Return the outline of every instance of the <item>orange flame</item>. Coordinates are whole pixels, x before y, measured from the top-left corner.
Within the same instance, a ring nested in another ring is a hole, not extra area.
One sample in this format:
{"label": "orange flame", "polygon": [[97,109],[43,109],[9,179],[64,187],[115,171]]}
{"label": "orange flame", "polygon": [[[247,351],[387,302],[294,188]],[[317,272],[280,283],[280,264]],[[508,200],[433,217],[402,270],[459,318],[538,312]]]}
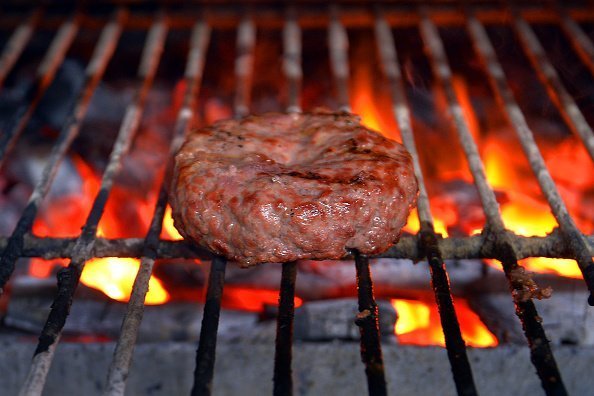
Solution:
{"label": "orange flame", "polygon": [[[529,271],[543,273],[549,273],[577,279],[582,279],[582,274],[575,260],[569,259],[561,259],[541,257],[533,257],[518,261],[523,266]],[[502,266],[498,265],[499,269]]]}
{"label": "orange flame", "polygon": [[[140,267],[140,260],[131,258],[124,258],[109,257],[105,258],[95,258],[88,261],[85,266],[81,276],[81,282],[87,286],[98,290],[115,300],[124,302],[129,300],[136,275]],[[169,299],[169,294],[157,278],[151,276],[149,283],[149,289],[145,299],[146,305],[156,305],[166,303]]]}
{"label": "orange flame", "polygon": [[[400,140],[395,120],[392,114],[392,110],[390,102],[390,98],[384,98],[373,90],[375,78],[372,71],[368,64],[359,64],[354,70],[353,75],[354,93],[352,103],[353,112],[357,114],[361,117],[361,123],[368,128],[372,129],[389,138],[393,139]],[[415,208],[410,214],[407,223],[403,230],[412,234],[416,234],[420,229],[419,219]],[[435,231],[446,237],[448,236],[447,227],[447,223],[439,216],[435,216],[434,221]]]}
{"label": "orange flame", "polygon": [[[395,333],[400,343],[404,344],[427,345],[436,345],[445,346],[445,341],[436,305],[416,300],[394,299],[390,301],[398,313],[398,319],[395,328]],[[492,347],[498,345],[497,339],[485,326],[476,313],[471,310],[465,299],[456,298],[455,307],[464,341],[470,346],[477,347]]]}
{"label": "orange flame", "polygon": [[[361,123],[368,128],[378,132],[385,136],[384,129],[381,124],[381,118],[373,102],[373,97],[370,89],[357,89],[358,94],[354,97],[353,106],[353,111],[361,117]],[[367,87],[367,83],[363,86]]]}
{"label": "orange flame", "polygon": [[375,89],[374,82],[376,79],[369,63],[362,63],[355,65],[353,72],[353,90],[354,94],[351,103],[352,111],[361,117],[361,123],[368,128],[378,132],[384,136],[396,140],[400,140],[395,120],[392,116],[391,99]]}
{"label": "orange flame", "polygon": [[170,206],[171,205],[167,205],[165,210],[163,222],[163,227],[161,237],[166,239],[173,240],[182,240],[183,238],[175,227],[174,225],[174,221],[172,217],[172,210]]}
{"label": "orange flame", "polygon": [[478,139],[480,131],[479,124],[477,119],[473,110],[471,98],[468,85],[466,83],[464,78],[458,75],[455,75],[452,81],[454,90],[457,98],[462,110],[464,117],[467,122],[470,131],[475,141]]}
{"label": "orange flame", "polygon": [[[412,234],[418,233],[420,229],[420,224],[416,207],[411,212],[408,218],[407,223],[403,230]],[[442,219],[435,217],[433,221],[434,228],[436,233],[440,234],[444,237],[448,237],[447,226],[445,222]]]}
{"label": "orange flame", "polygon": [[395,334],[400,336],[421,329],[428,329],[430,326],[430,310],[428,306],[420,301],[398,299],[394,299],[390,300],[398,315],[398,319],[395,328]]}
{"label": "orange flame", "polygon": [[513,198],[513,202],[507,203],[501,206],[501,213],[505,226],[519,235],[528,236],[545,236],[557,226],[557,222],[551,213],[548,207],[526,196],[521,196],[513,197],[517,194],[508,194]]}

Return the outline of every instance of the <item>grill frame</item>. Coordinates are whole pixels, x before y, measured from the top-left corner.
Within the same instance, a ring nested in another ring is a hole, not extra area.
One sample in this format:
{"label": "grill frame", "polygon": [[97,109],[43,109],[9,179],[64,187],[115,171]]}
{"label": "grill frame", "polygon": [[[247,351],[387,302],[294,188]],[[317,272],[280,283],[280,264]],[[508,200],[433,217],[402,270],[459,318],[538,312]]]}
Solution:
{"label": "grill frame", "polygon": [[[226,5],[208,4],[192,17],[177,15],[171,10],[153,17],[132,12],[125,23],[128,12],[121,7],[112,17],[97,45],[98,51],[88,66],[85,86],[72,110],[73,116],[63,129],[45,172],[12,236],[0,239],[0,283],[4,288],[19,257],[70,258],[72,265],[58,276],[59,293],[43,333],[24,390],[28,394],[40,394],[85,261],[92,257],[118,256],[143,258],[110,373],[106,394],[123,394],[138,326],[142,317],[141,308],[154,262],[157,258],[200,258],[213,260],[199,350],[197,356],[196,382],[192,394],[209,394],[213,373],[218,315],[223,287],[226,260],[182,242],[160,241],[159,235],[167,198],[167,183],[163,183],[148,235],[145,239],[106,240],[95,236],[111,184],[142,112],[142,105],[160,54],[157,49],[140,65],[136,100],[122,123],[121,140],[115,147],[100,191],[83,232],[79,238],[39,238],[29,234],[39,205],[47,193],[59,164],[83,122],[88,104],[124,28],[151,29],[160,23],[173,28],[195,28],[185,79],[189,83],[177,121],[170,153],[176,151],[193,118],[194,99],[199,88],[210,28],[238,28],[234,111],[238,118],[249,113],[249,108],[256,26],[276,27],[285,31],[284,74],[289,84],[287,111],[299,111],[301,41],[297,37],[300,27],[327,26],[329,53],[340,110],[350,111],[348,85],[348,38],[345,27],[375,26],[385,71],[393,87],[394,112],[407,147],[414,156],[418,179],[423,182],[409,118],[396,56],[386,48],[394,48],[385,32],[387,26],[419,26],[436,76],[443,88],[482,199],[487,225],[481,236],[442,239],[435,233],[427,195],[422,186],[419,204],[421,230],[417,236],[407,237],[380,257],[428,259],[458,394],[477,394],[456,317],[443,260],[451,258],[496,258],[502,260],[512,288],[516,287],[510,274],[522,258],[536,256],[578,259],[589,289],[594,291],[594,239],[580,233],[564,206],[542,159],[533,168],[561,228],[546,237],[519,237],[504,228],[493,193],[487,183],[477,151],[452,89],[448,62],[436,26],[467,25],[475,48],[479,54],[489,38],[480,34],[482,23],[507,23],[510,15],[525,50],[561,112],[571,113],[564,121],[579,134],[585,121],[568,110],[573,104],[564,100],[564,89],[554,74],[545,72],[550,66],[542,55],[528,23],[559,22],[567,34],[575,34],[578,21],[594,21],[594,11],[573,8],[556,16],[557,9],[492,9],[482,4],[460,10],[456,4],[444,2],[437,7],[416,9],[416,5],[401,4],[398,10],[357,8],[349,3],[330,6],[325,13],[307,3],[279,11],[268,5],[269,13],[252,12],[255,5],[231,12]],[[531,356],[547,394],[566,394],[532,301],[518,303],[517,309],[525,326],[529,344],[543,346]],[[281,331],[283,320],[291,328],[295,265],[283,264],[280,311],[277,338],[278,371],[275,367],[275,395],[291,391],[291,370],[282,370],[290,360],[292,336]],[[486,73],[521,140],[531,162],[540,155],[518,106],[506,91],[487,51],[482,54]],[[387,386],[375,377],[384,371],[369,370],[371,362],[381,358],[377,325],[362,324],[362,354],[367,367],[370,394],[384,394]],[[16,29],[10,44],[0,58],[0,70],[10,70],[25,47],[44,10],[36,8]],[[61,60],[59,55],[54,63],[39,68],[37,91],[25,112],[17,115],[13,134],[3,141],[1,153],[8,153],[50,82]],[[352,251],[357,266],[359,291],[360,312],[371,311],[372,320],[377,315],[367,257]],[[77,12],[62,26],[66,30],[53,51],[64,53],[79,23],[102,25],[105,20]],[[579,33],[572,42],[584,63],[592,68],[592,42]],[[580,134],[587,141],[594,138],[587,129]],[[147,37],[147,49],[157,35]],[[57,22],[51,18],[43,24],[51,26]],[[317,18],[309,17],[315,8]],[[171,160],[166,175],[171,174]]]}

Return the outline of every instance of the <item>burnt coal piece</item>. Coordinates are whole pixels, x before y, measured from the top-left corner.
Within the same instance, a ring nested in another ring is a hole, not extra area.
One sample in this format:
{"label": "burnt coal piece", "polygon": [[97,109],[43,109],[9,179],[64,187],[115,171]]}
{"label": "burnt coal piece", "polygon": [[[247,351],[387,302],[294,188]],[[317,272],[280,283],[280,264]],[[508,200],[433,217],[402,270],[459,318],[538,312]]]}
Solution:
{"label": "burnt coal piece", "polygon": [[[296,309],[294,326],[295,338],[299,340],[314,341],[324,341],[336,339],[351,340],[359,340],[359,328],[356,324],[357,306],[357,300],[354,298],[344,298],[327,300],[307,302],[302,306]],[[382,300],[378,300],[379,314],[379,323],[380,333],[384,336],[390,336],[394,339],[394,328],[397,318],[397,313],[389,301]]]}

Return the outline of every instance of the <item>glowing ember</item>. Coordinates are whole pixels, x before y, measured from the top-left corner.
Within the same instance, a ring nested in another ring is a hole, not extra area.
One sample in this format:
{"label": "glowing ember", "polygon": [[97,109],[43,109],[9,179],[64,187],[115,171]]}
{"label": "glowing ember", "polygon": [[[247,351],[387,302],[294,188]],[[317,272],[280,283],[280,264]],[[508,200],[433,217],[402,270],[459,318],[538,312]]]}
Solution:
{"label": "glowing ember", "polygon": [[[505,135],[490,135],[481,142],[479,124],[472,106],[467,86],[461,78],[455,78],[454,84],[458,98],[475,140],[481,144],[481,154],[483,158],[488,182],[496,190],[504,192],[508,201],[501,204],[501,215],[506,228],[521,236],[545,236],[558,226],[557,222],[541,194],[517,139],[511,139]],[[554,144],[555,150],[544,150],[543,154],[553,177],[557,180],[560,192],[570,211],[581,229],[588,234],[592,231],[592,220],[585,220],[579,215],[582,207],[588,207],[581,202],[592,190],[592,183],[594,179],[594,171],[583,146],[572,138],[567,138],[560,144]],[[545,258],[528,258],[519,262],[530,271],[545,273],[553,273],[567,277],[582,278],[581,273],[574,260]],[[495,260],[488,260],[489,265],[501,270],[500,266]],[[477,233],[481,230],[473,230],[471,234]],[[570,184],[570,188],[563,187]]]}
{"label": "glowing ember", "polygon": [[[557,227],[557,223],[544,199],[540,194],[536,181],[532,176],[529,164],[517,140],[513,135],[481,135],[481,127],[473,108],[469,86],[461,76],[454,76],[454,86],[456,95],[473,136],[479,145],[484,163],[488,182],[495,190],[504,192],[506,199],[501,205],[501,212],[505,227],[521,236],[545,236]],[[586,233],[590,233],[594,228],[593,222],[589,218],[594,216],[594,212],[584,200],[592,191],[594,180],[594,169],[587,154],[581,144],[572,138],[568,138],[560,144],[555,144],[555,150],[544,150],[544,155],[553,176],[557,180],[560,191],[579,227]],[[373,86],[374,78],[373,71],[367,63],[360,62],[353,71],[353,111],[361,116],[363,124],[389,137],[396,137],[395,127],[391,124],[394,120],[390,104],[386,104]],[[456,208],[456,203],[438,196],[431,196],[431,205],[434,216],[434,225],[436,232],[449,237],[448,228],[459,226],[462,215]],[[581,272],[573,260],[544,258],[528,258],[520,262],[530,271],[545,273],[555,273],[565,277],[581,278]],[[411,212],[404,230],[412,234],[418,233],[420,226],[416,209]],[[438,169],[440,179],[453,180],[460,177],[459,173],[445,174]],[[481,230],[473,226],[463,231],[471,235],[478,234]],[[501,270],[501,266],[493,260],[488,260],[489,265]],[[437,100],[444,100],[438,95]]]}
{"label": "glowing ember", "polygon": [[[536,257],[534,258],[529,258],[519,261],[520,265],[524,266],[526,270],[534,272],[547,273],[555,274],[571,278],[582,279],[582,274],[578,266],[574,260],[570,259],[560,259],[541,257]],[[497,268],[501,268],[499,264]]]}
{"label": "glowing ember", "polygon": [[557,222],[550,212],[548,207],[526,197],[518,198],[511,203],[502,205],[501,212],[504,223],[507,228],[520,235],[529,236],[545,236],[553,230],[557,226]]}
{"label": "glowing ember", "polygon": [[77,156],[71,158],[79,174],[82,181],[81,194],[76,194],[58,197],[53,199],[48,205],[44,207],[38,218],[34,223],[32,229],[34,235],[42,237],[77,237],[80,233],[80,231],[92,206],[92,198],[97,194],[100,185],[99,180],[90,166]]}
{"label": "glowing ember", "polygon": [[[226,308],[231,309],[244,310],[254,312],[261,312],[265,305],[277,306],[279,299],[279,291],[277,290],[258,289],[229,286],[230,287],[225,287],[222,304]],[[295,296],[294,303],[296,308],[301,306],[303,302],[301,298]]]}
{"label": "glowing ember", "polygon": [[29,275],[33,277],[40,278],[45,278],[50,276],[54,268],[59,265],[64,266],[68,265],[68,260],[66,259],[47,260],[40,258],[32,258],[29,263]]}
{"label": "glowing ember", "polygon": [[[506,191],[510,201],[501,205],[501,214],[506,228],[521,236],[545,236],[559,225],[547,205],[519,192]],[[514,170],[510,168],[510,161],[506,161],[505,154],[498,145],[490,144],[485,159],[486,171],[489,183],[496,188],[514,188],[518,178]],[[575,278],[581,278],[582,276],[578,266],[574,260],[546,258],[528,258],[518,262],[529,271],[541,273],[553,273],[563,276]],[[501,266],[497,260],[487,260],[488,264],[498,270],[502,270]]]}
{"label": "glowing ember", "polygon": [[[132,290],[133,283],[140,266],[140,260],[129,258],[119,258],[109,257],[107,258],[96,258],[88,261],[85,266],[81,276],[81,282],[90,287],[101,291],[112,299],[123,302],[128,301]],[[169,300],[169,295],[157,278],[151,277],[149,281],[149,289],[144,302],[148,305],[152,305],[163,304]]]}
{"label": "glowing ember", "polygon": [[[90,166],[79,157],[75,155],[71,158],[83,182],[80,195],[70,195],[56,198],[41,211],[40,215],[33,224],[32,230],[34,235],[44,237],[76,237],[78,236],[92,205],[92,199],[97,193],[99,189],[99,180]],[[43,278],[50,276],[54,267],[60,265],[65,267],[68,263],[68,259],[45,260],[41,258],[31,258],[29,265],[29,274],[34,277]]]}
{"label": "glowing ember", "polygon": [[[41,215],[34,224],[33,231],[37,236],[70,237],[78,237],[84,224],[100,186],[100,178],[89,165],[75,155],[72,160],[83,182],[81,193],[55,199],[43,210]],[[130,258],[111,258],[93,259],[87,262],[81,276],[81,282],[85,285],[101,291],[111,298],[120,301],[128,301],[139,266],[139,260]],[[97,237],[117,238],[130,236],[129,217],[122,217],[118,210],[123,206],[116,204],[127,199],[127,191],[119,189],[116,185],[113,190],[97,230]],[[46,260],[35,258],[30,261],[29,272],[31,276],[42,278],[49,276],[56,265],[66,266],[69,261],[65,259],[53,260]],[[149,282],[149,290],[146,297],[146,305],[163,304],[169,300],[169,295],[157,278],[152,275]],[[134,202],[134,222],[148,228],[155,204],[150,200]],[[178,236],[167,225],[168,217],[171,223],[170,209],[164,221],[166,235],[173,240]]]}
{"label": "glowing ember", "polygon": [[[394,299],[390,301],[398,313],[398,320],[394,330],[399,342],[403,344],[428,345],[436,345],[445,346],[445,341],[436,305],[416,300]],[[498,344],[496,337],[487,329],[478,316],[470,308],[465,300],[457,298],[455,302],[455,307],[464,341],[470,346],[477,347],[492,347]]]}

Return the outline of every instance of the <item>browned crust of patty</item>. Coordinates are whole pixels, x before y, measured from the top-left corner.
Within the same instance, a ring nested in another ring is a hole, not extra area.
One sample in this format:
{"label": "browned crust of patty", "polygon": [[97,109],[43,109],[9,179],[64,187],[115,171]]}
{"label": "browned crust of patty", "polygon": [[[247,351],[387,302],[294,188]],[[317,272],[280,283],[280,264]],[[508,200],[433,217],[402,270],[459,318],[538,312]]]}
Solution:
{"label": "browned crust of patty", "polygon": [[410,157],[403,146],[361,126],[357,116],[345,113],[316,112],[303,114],[272,113],[235,120],[220,121],[211,126],[192,131],[177,155],[171,198],[175,226],[183,236],[244,266],[265,262],[283,262],[301,259],[337,259],[346,255],[346,249],[357,249],[364,254],[378,254],[388,249],[398,238],[417,196],[417,186]]}

